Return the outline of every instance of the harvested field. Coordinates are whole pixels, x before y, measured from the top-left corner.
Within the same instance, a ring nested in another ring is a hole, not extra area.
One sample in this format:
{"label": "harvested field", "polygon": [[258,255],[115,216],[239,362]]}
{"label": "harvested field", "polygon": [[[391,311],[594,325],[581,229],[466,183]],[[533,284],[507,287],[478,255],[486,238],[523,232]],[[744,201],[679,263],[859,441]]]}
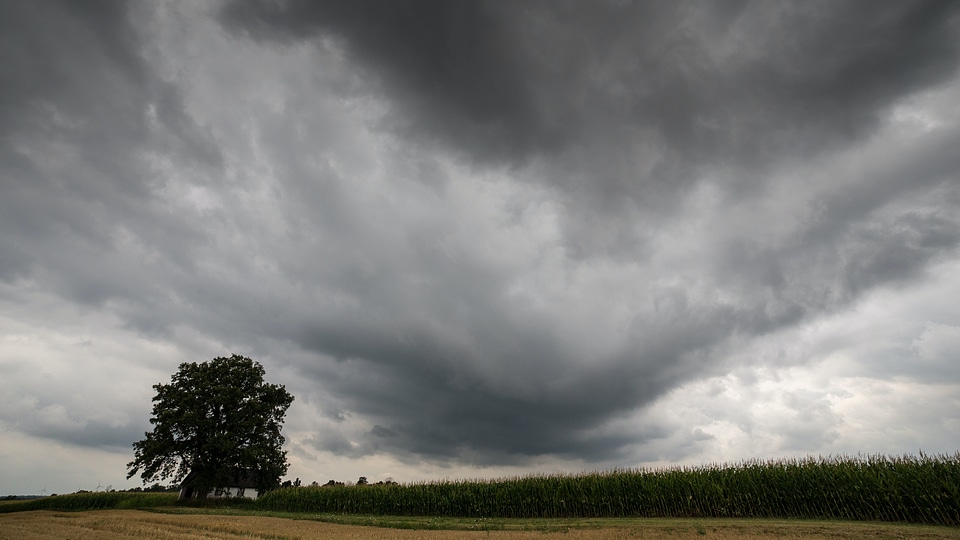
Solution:
{"label": "harvested field", "polygon": [[763,520],[727,520],[655,519],[570,521],[572,525],[585,528],[564,528],[561,520],[543,520],[544,528],[537,530],[537,520],[516,520],[516,527],[527,530],[422,530],[392,529],[270,517],[217,515],[165,514],[134,510],[107,510],[80,512],[31,511],[0,515],[0,539],[149,539],[291,539],[438,539],[443,538],[544,539],[691,539],[710,538],[718,540],[737,539],[830,539],[889,538],[960,539],[960,528],[879,523]]}

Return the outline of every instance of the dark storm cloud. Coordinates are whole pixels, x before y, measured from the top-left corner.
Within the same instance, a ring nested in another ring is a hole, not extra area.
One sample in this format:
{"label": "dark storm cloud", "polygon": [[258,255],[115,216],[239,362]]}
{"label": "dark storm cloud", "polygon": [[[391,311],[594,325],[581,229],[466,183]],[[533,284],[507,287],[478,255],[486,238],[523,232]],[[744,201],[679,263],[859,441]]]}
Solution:
{"label": "dark storm cloud", "polygon": [[[143,62],[139,38],[130,22],[127,2],[9,2],[2,5],[0,60],[4,66],[0,105],[0,173],[4,192],[0,221],[6,234],[2,236],[4,256],[0,276],[12,280],[38,268],[56,271],[66,262],[58,259],[58,250],[111,252],[111,236],[120,225],[145,242],[172,254],[171,244],[190,233],[150,204],[154,189],[161,187],[143,156],[175,153],[185,166],[218,167],[218,151],[184,112],[176,88],[157,78]],[[105,298],[113,284],[102,283],[94,270],[89,284],[72,283],[75,299],[95,303]]]}
{"label": "dark storm cloud", "polygon": [[[958,59],[958,8],[954,2],[844,3],[729,2],[712,4],[629,2],[603,3],[555,2],[293,2],[233,2],[224,11],[225,24],[257,37],[288,42],[319,36],[333,38],[366,72],[371,93],[383,93],[394,106],[387,125],[428,145],[451,148],[479,163],[520,165],[534,160],[543,167],[533,178],[559,186],[569,197],[563,240],[570,255],[577,258],[604,257],[630,261],[647,252],[660,224],[705,176],[718,176],[726,197],[750,196],[765,189],[765,179],[779,168],[856,144],[873,134],[892,103],[954,77]],[[867,188],[864,195],[882,204]]]}
{"label": "dark storm cloud", "polygon": [[[614,357],[582,356],[564,348],[565,337],[548,332],[549,315],[525,311],[503,299],[472,302],[471,317],[383,323],[340,315],[337,322],[305,327],[296,340],[306,348],[341,359],[333,368],[303,367],[312,379],[326,381],[331,389],[348,400],[352,411],[380,419],[395,437],[385,438],[374,429],[350,451],[361,456],[379,451],[408,452],[445,460],[468,459],[480,464],[523,463],[523,459],[546,454],[597,461],[620,458],[630,445],[667,436],[659,426],[637,426],[629,432],[607,432],[604,423],[628,414],[639,405],[649,403],[691,377],[691,372],[702,376],[722,367],[708,365],[712,349],[737,331],[762,332],[796,320],[797,314],[778,315],[764,311],[765,306],[700,306],[680,291],[672,291],[660,297],[656,315],[636,315],[627,332],[627,338]],[[437,291],[418,300],[430,303],[438,314],[454,312],[446,302],[456,303],[463,293]],[[318,434],[314,443],[333,452],[347,441],[338,433]],[[382,311],[387,301],[377,296],[365,309]],[[386,321],[403,321],[401,305]],[[464,282],[459,287],[467,290],[475,284]]]}
{"label": "dark storm cloud", "polygon": [[[407,372],[395,377],[388,387],[370,387],[369,391],[378,392],[378,399],[388,398],[393,405],[405,403],[404,409],[422,411],[419,415],[394,418],[390,431],[395,437],[385,437],[380,432],[371,432],[364,441],[376,451],[411,452],[435,459],[467,459],[481,465],[523,463],[531,457],[546,455],[590,461],[601,461],[624,458],[626,449],[640,441],[647,442],[667,435],[657,428],[649,426],[620,433],[605,432],[597,428],[613,416],[647,400],[653,392],[638,385],[635,373],[623,374],[622,383],[616,385],[609,373],[547,390],[530,385],[527,396],[504,395],[496,388],[456,384],[451,386],[448,381],[424,381]],[[404,393],[411,391],[430,398],[411,401]],[[366,412],[379,414],[383,407],[373,404]]]}
{"label": "dark storm cloud", "polygon": [[892,100],[948,79],[957,67],[957,4],[947,1],[885,3],[859,2],[755,2],[688,3],[624,2],[481,2],[403,1],[289,2],[234,2],[224,10],[226,23],[260,37],[289,41],[321,35],[339,39],[349,55],[373,74],[368,79],[396,103],[402,124],[428,140],[448,141],[473,158],[514,161],[587,143],[592,152],[613,145],[617,152],[626,151],[638,132],[668,147],[669,160],[649,178],[618,179],[628,193],[640,198],[639,187],[654,182],[677,184],[689,163],[768,162],[783,152],[834,150],[876,126],[879,112]]}
{"label": "dark storm cloud", "polygon": [[[382,81],[387,93],[397,98],[408,111],[409,117],[399,120],[401,129],[450,139],[475,151],[497,158],[514,159],[523,157],[530,148],[551,144],[534,110],[533,96],[526,86],[525,60],[514,46],[517,37],[496,6],[475,2],[335,2],[278,4],[236,2],[225,9],[225,20],[256,35],[287,40],[307,37],[319,31],[343,40],[351,55],[373,72],[372,85]],[[414,126],[404,127],[405,122],[413,122]]]}
{"label": "dark storm cloud", "polygon": [[[712,435],[691,428],[679,436],[676,421],[631,423],[634,414],[678,386],[730,370],[730,349],[849,307],[874,289],[917,283],[934,264],[955,257],[960,235],[957,126],[897,137],[890,108],[956,78],[958,4],[947,2],[403,2],[230,2],[218,16],[231,35],[222,34],[190,3],[149,8],[127,3],[8,3],[1,5],[0,168],[0,277],[26,305],[33,287],[92,313],[107,312],[124,330],[177,346],[181,356],[220,345],[296,372],[289,385],[333,427],[295,442],[344,456],[388,455],[407,462],[522,464],[543,455],[597,462],[625,459],[640,445],[671,449],[662,460],[697,451]],[[95,447],[141,436],[91,415],[37,420],[27,434]],[[806,440],[833,441],[836,420],[824,409],[787,435],[791,449]]]}
{"label": "dark storm cloud", "polygon": [[[723,197],[752,199],[769,190],[768,177],[870,139],[898,100],[948,81],[957,74],[957,3],[783,2],[668,3],[496,2],[232,2],[221,15],[228,28],[255,38],[288,44],[327,38],[361,68],[369,94],[386,97],[392,108],[384,123],[396,134],[411,135],[425,147],[450,149],[477,165],[512,165],[518,179],[533,177],[564,192],[563,241],[571,262],[588,266],[598,261],[645,263],[661,227],[679,218],[670,214],[711,174]],[[615,353],[583,357],[571,351],[543,313],[525,313],[503,294],[511,279],[454,264],[450,282],[442,272],[451,262],[427,257],[412,273],[431,277],[431,289],[402,294],[387,284],[394,269],[386,265],[369,283],[348,285],[362,307],[302,324],[293,341],[341,362],[329,376],[354,409],[381,422],[351,451],[362,454],[388,448],[435,456],[458,457],[474,450],[493,460],[550,453],[601,459],[615,457],[629,442],[654,438],[662,433],[601,434],[590,429],[651,401],[682,382],[723,369],[714,355],[733,337],[762,335],[850,304],[871,288],[917,278],[928,264],[956,247],[960,224],[942,211],[876,216],[892,200],[955,180],[956,160],[942,147],[928,153],[932,159],[859,174],[848,186],[823,193],[816,216],[776,244],[739,236],[708,248],[707,266],[693,279],[728,295],[725,301],[706,301],[683,288],[648,291],[658,308],[651,314],[639,308]],[[404,316],[407,304],[426,307],[431,316],[419,321]],[[332,433],[327,448],[345,449],[346,439]],[[470,305],[469,317],[457,317],[456,305]],[[951,132],[934,145],[957,143]],[[417,239],[405,247],[423,255]]]}

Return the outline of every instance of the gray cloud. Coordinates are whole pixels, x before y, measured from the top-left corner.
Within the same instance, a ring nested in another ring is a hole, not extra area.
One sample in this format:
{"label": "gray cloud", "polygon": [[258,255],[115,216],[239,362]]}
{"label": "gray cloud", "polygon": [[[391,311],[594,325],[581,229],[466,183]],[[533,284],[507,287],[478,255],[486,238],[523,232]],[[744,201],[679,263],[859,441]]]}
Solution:
{"label": "gray cloud", "polygon": [[27,424],[18,426],[23,432],[33,436],[52,440],[60,443],[107,450],[116,452],[128,450],[131,442],[143,438],[143,431],[139,425],[115,426],[94,420],[74,424],[64,425]]}
{"label": "gray cloud", "polygon": [[596,178],[597,161],[587,163],[594,180],[615,182],[636,197],[638,185],[673,190],[687,165],[753,165],[781,159],[781,153],[833,150],[877,127],[884,106],[919,89],[947,81],[957,70],[956,6],[949,2],[911,2],[879,7],[856,2],[807,4],[728,2],[703,6],[699,4],[536,2],[509,5],[493,2],[369,2],[233,2],[223,11],[227,25],[259,38],[291,42],[319,35],[336,39],[349,56],[370,72],[369,81],[393,101],[400,124],[431,140],[447,141],[474,158],[514,161],[584,146],[604,159],[644,142],[663,150],[662,165],[646,177],[622,178],[623,171],[609,171],[612,179]]}
{"label": "gray cloud", "polygon": [[[149,157],[173,154],[183,167],[217,167],[221,161],[216,148],[184,112],[176,89],[153,75],[138,53],[141,44],[123,3],[82,4],[49,2],[38,5],[4,5],[4,39],[10,43],[2,48],[6,77],[0,111],[3,127],[3,174],[5,194],[3,208],[4,248],[20,256],[5,259],[10,266],[1,268],[7,278],[25,274],[36,268],[70,266],[66,261],[44,260],[57,252],[30,249],[17,241],[28,237],[67,249],[112,251],[117,228],[122,226],[146,244],[177,258],[171,246],[193,233],[154,204],[154,193],[162,186],[149,167]],[[91,283],[73,283],[73,295],[82,302],[98,302],[110,294],[98,288],[99,277],[90,275]]]}
{"label": "gray cloud", "polygon": [[[804,356],[745,358],[737,353],[845,312],[874,295],[927,284],[940,265],[956,261],[960,237],[956,102],[958,7],[951,2],[833,3],[338,2],[227,2],[222,6],[42,3],[4,5],[0,22],[4,84],[0,86],[0,253],[0,300],[38,333],[78,332],[66,315],[115,322],[110,332],[171,349],[177,360],[239,352],[263,359],[298,395],[297,448],[304,456],[339,455],[361,460],[387,455],[407,464],[525,465],[545,456],[590,464],[695,457],[722,438],[703,423],[635,417],[684,387],[743,368],[803,364]],[[796,423],[758,422],[756,431],[775,430],[782,451],[825,448],[844,438],[845,425],[826,397],[799,389],[776,397]],[[926,385],[936,373],[947,377],[954,319],[947,313],[913,346],[906,330],[871,375],[903,376]],[[109,446],[140,435],[134,418],[109,418],[91,408],[63,422],[16,423],[22,434],[84,446]],[[43,407],[57,405],[23,371],[24,352],[12,377],[24,382],[23,404],[43,395]],[[710,420],[750,427],[748,415],[731,406]],[[903,356],[924,360],[907,368]]]}
{"label": "gray cloud", "polygon": [[[718,175],[719,196],[749,200],[769,189],[764,179],[803,160],[865,142],[881,125],[892,102],[947,81],[956,74],[956,7],[948,3],[905,3],[866,10],[864,5],[732,3],[705,8],[691,5],[539,3],[230,3],[222,17],[229,28],[285,45],[318,37],[332,39],[364,71],[371,95],[383,95],[391,105],[386,124],[397,133],[450,148],[479,164],[510,164],[519,177],[553,184],[564,192],[564,245],[576,263],[606,259],[643,262],[661,227],[708,174]],[[594,456],[576,436],[612,415],[651,401],[697,372],[710,372],[715,353],[733,335],[761,335],[854,302],[863,292],[888,283],[916,279],[933,259],[956,246],[957,222],[908,210],[899,215],[874,215],[902,194],[939,184],[956,168],[951,152],[931,151],[932,161],[867,173],[809,203],[823,210],[784,241],[768,244],[737,234],[713,248],[712,275],[694,271],[690,278],[731,294],[731,300],[707,303],[680,288],[672,292],[673,314],[638,312],[616,353],[579,358],[551,330],[550,314],[526,313],[502,297],[510,276],[480,274],[458,263],[456,278],[448,283],[437,271],[450,263],[426,257],[414,272],[431,276],[430,288],[396,299],[397,289],[382,289],[398,268],[386,263],[364,283],[345,284],[356,296],[360,308],[306,326],[293,338],[309,350],[369,364],[397,389],[363,380],[340,380],[342,394],[359,396],[352,407],[386,422],[393,431],[411,434],[408,449],[425,454],[459,452],[461,447],[496,451],[507,446],[520,455],[552,452],[600,457],[604,448],[613,455],[630,440],[593,442]],[[425,321],[401,315],[411,304],[432,306]],[[503,365],[507,377],[489,377],[483,366]],[[457,318],[454,305],[470,305],[469,318]],[[383,313],[391,328],[371,319],[367,310]],[[424,255],[415,238],[406,248]],[[511,381],[524,383],[514,395]]]}

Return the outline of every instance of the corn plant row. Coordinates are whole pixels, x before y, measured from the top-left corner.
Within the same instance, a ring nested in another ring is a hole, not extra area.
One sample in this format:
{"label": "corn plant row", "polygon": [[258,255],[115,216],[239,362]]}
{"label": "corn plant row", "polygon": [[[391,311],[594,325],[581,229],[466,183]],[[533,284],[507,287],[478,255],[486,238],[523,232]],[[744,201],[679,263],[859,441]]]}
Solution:
{"label": "corn plant row", "polygon": [[120,492],[89,492],[72,494],[52,496],[16,502],[0,505],[0,513],[37,510],[78,511],[89,510],[145,508],[174,505],[177,499],[177,493],[142,493]]}
{"label": "corn plant row", "polygon": [[390,485],[305,487],[283,489],[265,494],[255,504],[259,509],[276,511],[394,515],[475,517],[751,517],[871,520],[960,525],[960,453],[952,455],[825,457],[742,462],[731,464],[663,469],[616,470],[600,473],[505,478],[491,481],[451,481]]}

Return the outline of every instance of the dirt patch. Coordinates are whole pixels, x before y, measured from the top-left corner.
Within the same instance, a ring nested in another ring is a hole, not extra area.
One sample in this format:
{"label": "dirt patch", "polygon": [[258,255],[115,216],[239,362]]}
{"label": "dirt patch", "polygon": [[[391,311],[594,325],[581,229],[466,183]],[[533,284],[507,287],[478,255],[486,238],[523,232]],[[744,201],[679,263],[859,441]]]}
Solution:
{"label": "dirt patch", "polygon": [[400,539],[483,538],[520,540],[531,539],[544,540],[561,538],[570,540],[603,539],[738,539],[755,540],[795,538],[828,540],[864,538],[879,539],[922,538],[937,540],[960,540],[960,529],[872,523],[794,522],[755,520],[652,520],[622,521],[600,528],[545,532],[534,530],[515,531],[403,530],[267,517],[208,515],[162,514],[131,510],[109,510],[105,511],[73,512],[34,511],[0,514],[0,540],[63,539],[154,539],[175,540],[248,539],[281,540],[316,539]]}

